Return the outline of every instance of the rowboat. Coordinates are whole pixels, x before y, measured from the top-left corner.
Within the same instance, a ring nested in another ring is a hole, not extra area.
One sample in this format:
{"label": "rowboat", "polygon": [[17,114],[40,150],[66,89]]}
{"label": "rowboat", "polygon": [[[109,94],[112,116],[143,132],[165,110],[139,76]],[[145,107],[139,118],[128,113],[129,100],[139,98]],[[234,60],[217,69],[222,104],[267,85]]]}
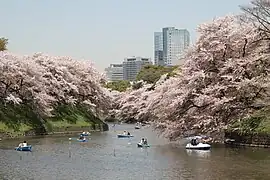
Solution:
{"label": "rowboat", "polygon": [[141,148],[148,147],[150,147],[150,145],[148,144],[137,143],[137,146]]}
{"label": "rowboat", "polygon": [[77,139],[77,141],[82,142],[87,142],[89,140],[85,139]]}
{"label": "rowboat", "polygon": [[133,135],[119,134],[117,134],[117,137],[120,138],[126,138],[135,137]]}
{"label": "rowboat", "polygon": [[30,145],[23,147],[16,147],[15,150],[18,151],[32,151],[32,146]]}

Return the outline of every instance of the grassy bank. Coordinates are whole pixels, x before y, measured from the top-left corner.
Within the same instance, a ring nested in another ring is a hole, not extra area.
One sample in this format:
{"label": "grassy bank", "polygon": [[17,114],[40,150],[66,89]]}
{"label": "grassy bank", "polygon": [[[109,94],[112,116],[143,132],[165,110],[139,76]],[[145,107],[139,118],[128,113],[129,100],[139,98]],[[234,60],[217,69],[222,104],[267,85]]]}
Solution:
{"label": "grassy bank", "polygon": [[8,105],[0,104],[0,137],[16,137],[31,134],[31,135],[67,131],[76,131],[84,129],[89,130],[99,124],[104,124],[101,120],[93,115],[93,113],[83,106],[79,104],[75,106],[69,105],[59,105],[54,108],[52,112],[53,116],[49,117],[42,117],[34,111],[31,106],[27,105],[22,105],[6,104]]}
{"label": "grassy bank", "polygon": [[[16,128],[16,130],[11,127],[7,126],[5,123],[1,122],[0,123],[0,133],[4,134],[3,135],[5,134],[7,136],[15,137],[24,135],[24,133],[32,129],[33,128],[25,124],[21,124],[17,130]],[[1,138],[1,134],[0,136]]]}
{"label": "grassy bank", "polygon": [[236,130],[241,133],[246,134],[246,133],[251,134],[270,134],[270,108],[268,107],[257,111],[249,117],[248,118],[240,119],[230,126],[229,131],[233,131]]}

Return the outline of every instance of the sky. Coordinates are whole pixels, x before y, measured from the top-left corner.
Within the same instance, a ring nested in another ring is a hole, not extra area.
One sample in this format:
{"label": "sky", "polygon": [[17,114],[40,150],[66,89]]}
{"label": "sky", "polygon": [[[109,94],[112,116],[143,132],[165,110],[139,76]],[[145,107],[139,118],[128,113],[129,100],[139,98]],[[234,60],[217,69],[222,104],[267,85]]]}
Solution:
{"label": "sky", "polygon": [[70,56],[79,60],[87,59],[92,61],[97,69],[101,72],[111,63],[121,63],[125,57],[136,56],[149,57],[153,60],[154,32],[159,31],[164,27],[172,26],[181,29],[189,29],[193,44],[198,36],[196,29],[199,24],[213,20],[213,18],[230,14],[240,13],[239,5],[249,4],[249,0],[143,0],[38,0],[2,0],[0,7],[0,14],[1,20],[0,33],[0,37],[4,37],[9,39],[8,50],[16,54],[29,55],[39,51],[50,55],[63,56]]}

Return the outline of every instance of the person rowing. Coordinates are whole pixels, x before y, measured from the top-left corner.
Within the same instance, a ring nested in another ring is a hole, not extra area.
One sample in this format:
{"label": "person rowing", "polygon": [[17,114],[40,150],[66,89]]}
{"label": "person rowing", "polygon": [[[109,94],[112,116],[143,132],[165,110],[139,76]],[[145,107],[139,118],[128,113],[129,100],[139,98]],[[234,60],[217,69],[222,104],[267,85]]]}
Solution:
{"label": "person rowing", "polygon": [[79,138],[81,140],[85,140],[86,138],[85,137],[81,135]]}
{"label": "person rowing", "polygon": [[145,137],[144,141],[144,145],[148,145],[147,139]]}
{"label": "person rowing", "polygon": [[146,138],[142,138],[140,142],[141,145],[148,145],[147,139]]}
{"label": "person rowing", "polygon": [[84,135],[88,135],[89,133],[90,132],[83,131],[82,134]]}
{"label": "person rowing", "polygon": [[25,140],[22,144],[21,142],[18,147],[21,147],[19,148],[23,147],[27,147],[27,142]]}

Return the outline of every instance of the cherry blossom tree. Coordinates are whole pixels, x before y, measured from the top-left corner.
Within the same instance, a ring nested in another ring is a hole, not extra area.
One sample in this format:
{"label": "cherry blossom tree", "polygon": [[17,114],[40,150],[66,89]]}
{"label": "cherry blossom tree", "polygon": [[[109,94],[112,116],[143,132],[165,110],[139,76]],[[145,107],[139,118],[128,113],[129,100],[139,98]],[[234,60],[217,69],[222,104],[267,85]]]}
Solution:
{"label": "cherry blossom tree", "polygon": [[262,101],[268,97],[269,81],[269,47],[267,39],[262,39],[260,29],[254,26],[253,21],[243,21],[237,16],[226,16],[226,17],[215,19],[214,21],[200,25],[198,29],[200,36],[195,45],[187,53],[185,57],[186,62],[178,76],[171,78],[160,84],[155,86],[154,90],[148,91],[149,87],[145,87],[141,89],[120,95],[116,101],[120,102],[115,112],[122,119],[148,120],[154,122],[156,128],[160,130],[164,135],[172,140],[175,140],[189,134],[206,133],[217,136],[221,136],[224,129],[238,119],[254,111],[253,106],[256,101],[260,99]]}
{"label": "cherry blossom tree", "polygon": [[270,27],[270,1],[268,0],[252,0],[250,4],[241,6],[241,10],[245,12],[241,17],[242,17],[242,20],[253,22],[253,25],[261,31],[261,35],[263,35],[265,39],[265,37],[269,37],[270,30],[269,25]]}
{"label": "cherry blossom tree", "polygon": [[2,51],[0,54],[0,97],[1,103],[5,104],[9,103],[20,104],[27,104],[31,105],[33,110],[41,117],[47,117],[52,115],[51,112],[57,106],[63,104],[67,104],[71,105],[82,104],[97,116],[100,114],[106,114],[111,105],[109,94],[107,90],[101,87],[100,83],[104,78],[93,67],[92,63],[87,61],[77,61],[67,57],[55,57],[46,55],[41,53],[37,53],[31,56],[21,56],[15,55],[6,51]]}

